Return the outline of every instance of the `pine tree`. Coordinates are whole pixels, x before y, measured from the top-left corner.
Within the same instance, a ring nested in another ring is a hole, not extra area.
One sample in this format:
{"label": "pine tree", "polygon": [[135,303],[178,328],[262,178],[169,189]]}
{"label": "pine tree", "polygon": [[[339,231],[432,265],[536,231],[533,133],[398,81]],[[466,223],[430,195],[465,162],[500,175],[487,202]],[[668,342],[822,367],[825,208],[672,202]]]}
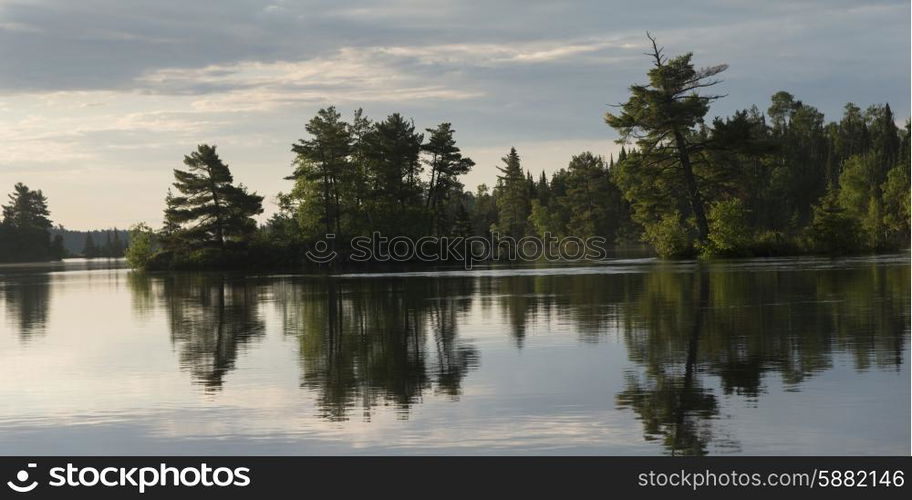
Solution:
{"label": "pine tree", "polygon": [[375,214],[375,229],[387,234],[410,235],[414,236],[423,233],[422,225],[426,223],[422,192],[420,152],[424,134],[416,132],[415,124],[398,113],[394,113],[381,122],[376,123],[364,139],[365,143],[371,188],[370,200],[366,209]]}
{"label": "pine tree", "polygon": [[[351,178],[352,165],[349,157],[352,151],[352,134],[349,126],[333,106],[318,111],[317,115],[308,122],[305,129],[311,137],[300,141],[292,146],[292,151],[297,154],[296,169],[292,178],[311,184],[313,191],[319,193],[320,207],[309,207],[312,212],[319,213],[319,218],[326,233],[342,233],[341,220],[347,195],[345,182]],[[304,199],[305,203],[312,203],[312,200]],[[316,225],[305,222],[305,226]]]}
{"label": "pine tree", "polygon": [[32,190],[22,183],[17,183],[14,187],[14,191],[8,197],[10,202],[2,207],[2,232],[0,232],[0,261],[6,260],[17,261],[44,261],[50,257],[50,237],[49,230],[52,226],[46,198],[41,190]]}
{"label": "pine tree", "polygon": [[463,157],[453,138],[454,132],[450,123],[442,123],[433,129],[426,129],[429,135],[428,140],[420,149],[429,156],[425,161],[430,170],[430,176],[425,204],[432,220],[432,234],[438,234],[448,232],[442,220],[444,214],[442,209],[444,204],[454,192],[461,192],[463,187],[457,177],[468,173],[475,164],[470,158]]}
{"label": "pine tree", "polygon": [[529,232],[529,216],[531,212],[531,200],[528,180],[523,171],[518,154],[514,146],[506,156],[502,158],[504,166],[497,169],[503,174],[498,176],[498,183],[495,189],[495,195],[498,211],[498,221],[495,229],[503,236],[508,236],[517,239],[521,238]]}
{"label": "pine tree", "polygon": [[243,185],[235,186],[228,166],[224,164],[217,154],[215,146],[198,145],[197,150],[185,157],[184,162],[188,170],[174,170],[175,181],[173,185],[181,195],[168,197],[165,213],[166,224],[180,228],[177,232],[180,240],[191,246],[214,246],[224,249],[227,242],[246,242],[256,229],[256,222],[252,217],[262,213],[262,196],[249,193]]}
{"label": "pine tree", "polygon": [[620,113],[607,113],[604,121],[620,132],[622,143],[635,138],[646,161],[641,164],[643,168],[656,169],[671,175],[680,176],[682,190],[688,202],[690,211],[695,219],[700,242],[707,241],[709,230],[702,188],[695,173],[694,161],[706,147],[695,127],[702,122],[711,102],[722,96],[714,95],[702,95],[698,92],[719,82],[711,79],[726,69],[728,65],[720,65],[696,70],[691,61],[691,53],[668,60],[662,53],[653,36],[649,35],[653,50],[651,54],[654,66],[648,73],[649,83],[645,85],[634,85],[630,86],[631,98],[622,105]]}
{"label": "pine tree", "polygon": [[608,176],[608,172],[603,159],[587,151],[572,158],[568,167],[567,194],[562,200],[567,207],[570,214],[570,219],[568,223],[568,233],[580,237],[603,236],[613,239],[614,235],[614,228],[610,226],[612,222],[610,215],[609,196],[613,194]]}
{"label": "pine tree", "polygon": [[47,205],[47,199],[40,190],[35,191],[31,190],[25,185],[18,182],[14,187],[14,192],[8,196],[10,204],[2,206],[3,223],[18,229],[38,229],[49,230],[52,226]]}

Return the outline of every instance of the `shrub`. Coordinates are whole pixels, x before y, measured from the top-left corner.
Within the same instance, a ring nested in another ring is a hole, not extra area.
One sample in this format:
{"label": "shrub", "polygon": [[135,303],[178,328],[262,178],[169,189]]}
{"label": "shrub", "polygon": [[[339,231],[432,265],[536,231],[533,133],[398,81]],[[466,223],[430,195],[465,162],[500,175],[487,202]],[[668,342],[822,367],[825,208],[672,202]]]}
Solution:
{"label": "shrub", "polygon": [[805,245],[807,249],[813,252],[835,255],[852,253],[860,250],[860,238],[862,229],[858,220],[847,213],[845,209],[839,206],[835,192],[831,189],[813,209],[813,219],[805,234]]}
{"label": "shrub", "polygon": [[649,224],[645,228],[644,239],[653,246],[659,256],[665,258],[689,256],[693,251],[689,233],[679,214],[676,212],[672,214],[665,214],[659,221]]}
{"label": "shrub", "polygon": [[701,248],[701,253],[705,256],[743,256],[748,254],[748,248],[751,243],[751,234],[747,217],[748,213],[740,199],[734,198],[717,202],[711,205],[708,216],[709,230],[708,243]]}
{"label": "shrub", "polygon": [[125,252],[125,256],[128,263],[133,269],[144,269],[148,267],[155,253],[155,237],[152,229],[144,223],[140,223],[130,228],[130,242],[128,247]]}

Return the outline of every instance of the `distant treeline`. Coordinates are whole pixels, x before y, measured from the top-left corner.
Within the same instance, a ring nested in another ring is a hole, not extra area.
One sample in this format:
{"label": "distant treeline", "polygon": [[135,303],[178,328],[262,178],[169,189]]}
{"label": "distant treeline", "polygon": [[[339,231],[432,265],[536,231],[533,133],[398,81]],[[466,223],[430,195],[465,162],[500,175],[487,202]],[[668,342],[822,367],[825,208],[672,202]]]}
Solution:
{"label": "distant treeline", "polygon": [[109,258],[116,257],[123,257],[129,242],[129,230],[112,229],[84,231],[71,230],[58,226],[49,230],[52,238],[59,234],[63,239],[64,248],[67,256],[79,256],[88,258],[105,257]]}
{"label": "distant treeline", "polygon": [[61,226],[52,227],[46,196],[39,190],[32,190],[21,183],[17,183],[12,193],[8,195],[8,203],[2,206],[2,219],[0,219],[0,262],[19,262],[59,260],[66,257],[84,256],[88,258],[105,257],[122,257],[128,244],[129,232],[120,230],[70,231]]}

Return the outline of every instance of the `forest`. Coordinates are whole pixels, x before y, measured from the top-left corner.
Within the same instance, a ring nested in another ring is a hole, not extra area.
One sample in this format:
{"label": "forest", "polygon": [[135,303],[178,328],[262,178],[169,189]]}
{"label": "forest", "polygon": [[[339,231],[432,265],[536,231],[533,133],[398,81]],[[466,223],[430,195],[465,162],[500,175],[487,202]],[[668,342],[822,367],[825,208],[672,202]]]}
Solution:
{"label": "forest", "polygon": [[[703,258],[888,252],[908,248],[910,233],[910,123],[900,128],[888,103],[861,108],[848,102],[839,121],[827,121],[818,109],[783,90],[774,94],[763,112],[757,105],[725,117],[707,118],[712,103],[725,96],[713,92],[727,66],[695,67],[690,53],[670,58],[653,42],[646,82],[629,86],[629,99],[606,112],[605,124],[618,133],[621,149],[617,157],[582,151],[549,176],[524,169],[520,152],[513,148],[505,152],[495,184],[469,189],[459,179],[476,165],[457,146],[455,129],[447,122],[422,130],[398,112],[375,122],[358,109],[347,119],[333,106],[319,110],[304,128],[306,135],[289,147],[294,159],[287,173],[290,189],[274,197],[279,210],[260,225],[254,218],[263,213],[264,197],[236,182],[214,145],[202,144],[184,158],[184,169],[174,169],[174,183],[165,196],[164,225],[156,229],[140,223],[132,228],[126,255],[132,267],[156,269],[303,265],[305,252],[329,233],[342,255],[352,238],[379,232],[393,237],[506,235],[516,240],[528,236],[602,237],[619,248],[644,246],[663,258]],[[50,227],[44,196],[19,184],[4,209],[0,235],[0,254],[11,260],[33,246],[32,261],[58,255],[57,241],[47,241]]]}

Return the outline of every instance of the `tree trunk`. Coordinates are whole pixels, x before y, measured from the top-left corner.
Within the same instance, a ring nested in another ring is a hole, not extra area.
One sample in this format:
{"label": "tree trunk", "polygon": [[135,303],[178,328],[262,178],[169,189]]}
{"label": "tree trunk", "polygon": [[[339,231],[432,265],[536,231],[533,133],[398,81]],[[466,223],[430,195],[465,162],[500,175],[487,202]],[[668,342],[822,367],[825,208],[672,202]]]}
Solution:
{"label": "tree trunk", "polygon": [[224,252],[225,246],[224,231],[222,217],[222,209],[218,194],[218,188],[214,180],[211,168],[207,166],[207,175],[208,173],[210,187],[213,198],[213,203],[215,207],[216,229],[216,235],[221,251]]}
{"label": "tree trunk", "polygon": [[709,229],[707,220],[704,209],[704,203],[696,182],[683,134],[675,129],[674,133],[679,160],[682,166],[691,207],[697,222],[700,243],[704,243],[708,240]]}

